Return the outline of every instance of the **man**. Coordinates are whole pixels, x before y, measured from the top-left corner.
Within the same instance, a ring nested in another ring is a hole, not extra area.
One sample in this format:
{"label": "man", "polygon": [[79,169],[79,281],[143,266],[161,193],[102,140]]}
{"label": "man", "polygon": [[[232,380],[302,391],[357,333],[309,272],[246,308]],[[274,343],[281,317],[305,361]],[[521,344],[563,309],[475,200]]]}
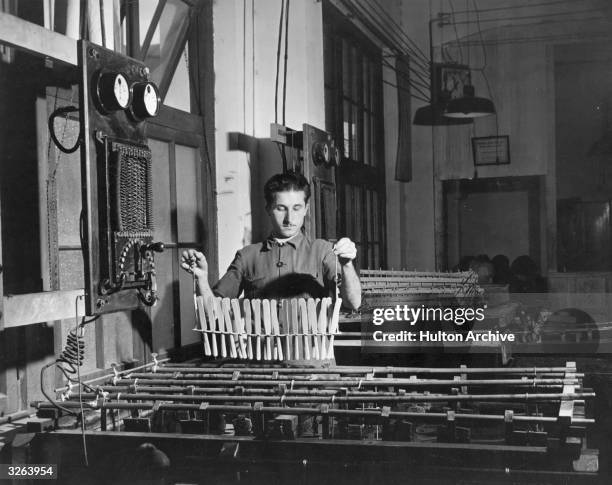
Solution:
{"label": "man", "polygon": [[320,239],[312,241],[303,231],[304,220],[309,208],[310,187],[303,175],[294,173],[276,174],[266,182],[264,189],[267,213],[272,224],[272,233],[266,241],[247,246],[238,252],[226,273],[211,290],[208,281],[208,268],[205,256],[201,252],[191,249],[182,252],[181,266],[196,277],[198,294],[206,297],[214,295],[236,299],[244,290],[244,298],[291,298],[308,297],[319,298],[334,295],[339,272],[341,276],[340,293],[344,306],[357,310],[361,303],[361,287],[353,262],[357,253],[355,245],[349,238],[341,238],[335,245]]}

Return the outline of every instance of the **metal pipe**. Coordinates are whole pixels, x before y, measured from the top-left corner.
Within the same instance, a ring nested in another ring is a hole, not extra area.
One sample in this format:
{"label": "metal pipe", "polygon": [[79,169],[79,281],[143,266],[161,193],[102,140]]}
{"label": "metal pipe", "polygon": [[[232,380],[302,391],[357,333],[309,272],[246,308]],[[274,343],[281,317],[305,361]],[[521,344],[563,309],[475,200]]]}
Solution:
{"label": "metal pipe", "polygon": [[[240,406],[223,404],[219,405],[212,404],[203,409],[197,404],[162,403],[156,409],[164,411],[188,410],[195,411],[213,411],[243,413],[250,413],[255,411],[253,407],[245,405]],[[154,403],[128,403],[104,402],[98,406],[91,403],[82,403],[85,408],[94,410],[99,409],[131,409],[150,410],[154,408]],[[287,414],[292,415],[318,415],[322,414],[321,408],[282,407],[269,406],[260,408],[258,412]],[[404,411],[389,411],[389,418],[408,418],[432,420],[448,420],[448,413],[424,413]],[[324,412],[331,416],[347,416],[381,418],[381,410],[360,410],[330,409]],[[501,415],[469,414],[455,413],[454,418],[458,420],[473,421],[479,420],[504,422],[505,416]],[[514,415],[512,420],[516,422],[541,423],[557,423],[558,417],[533,416],[518,416]],[[590,425],[595,423],[595,419],[585,418],[572,418],[572,424]],[[45,401],[31,404],[38,409],[46,409],[53,408],[53,404]],[[57,402],[69,408],[78,407],[80,403],[73,401]]]}
{"label": "metal pipe", "polygon": [[[183,387],[147,386],[141,386],[139,385],[135,391],[134,386],[101,386],[100,389],[105,392],[115,393],[142,392],[170,392],[183,393],[192,391],[199,394],[213,394],[232,393],[236,391],[236,388],[228,387],[213,388]],[[283,390],[281,394],[304,395],[333,395],[341,391],[337,389],[320,389],[316,390],[300,389],[288,390]],[[265,389],[253,388],[244,388],[240,391],[247,394],[278,394],[280,390],[272,388]],[[347,395],[365,396],[370,395],[396,395],[396,392],[366,391],[346,391]]]}
{"label": "metal pipe", "polygon": [[328,374],[370,373],[399,374],[403,373],[418,374],[477,374],[481,373],[535,375],[539,373],[557,373],[561,376],[568,372],[574,372],[575,369],[567,367],[537,367],[503,368],[440,368],[373,366],[343,366],[319,368],[307,367],[275,367],[271,365],[263,367],[242,366],[209,367],[195,364],[191,366],[183,364],[166,364],[159,367],[157,373],[170,372],[215,373],[232,373],[237,371],[241,373],[256,373],[303,374],[307,373]]}
{"label": "metal pipe", "polygon": [[[165,394],[121,393],[119,397],[124,400],[167,400],[182,401],[215,402],[227,401],[236,402],[279,402],[283,403],[304,402],[332,403],[369,402],[385,403],[408,402],[458,401],[476,401],[507,400],[530,401],[554,401],[580,399],[595,397],[595,393],[578,392],[576,393],[537,393],[499,394],[457,394],[450,395],[410,394],[387,396],[339,396],[335,395],[329,396],[289,396],[285,395],[271,396],[218,395],[212,396]],[[94,393],[82,393],[82,399],[97,399],[98,395]],[[116,399],[119,394],[111,394],[105,399]],[[73,395],[70,399],[78,399],[78,395]]]}
{"label": "metal pipe", "polygon": [[30,417],[33,413],[31,410],[23,410],[25,411],[20,411],[0,417],[0,425],[13,422],[17,420]]}
{"label": "metal pipe", "polygon": [[307,387],[336,386],[340,387],[352,385],[360,387],[380,387],[391,386],[414,387],[437,386],[490,386],[494,385],[515,386],[528,386],[533,387],[541,384],[562,386],[567,385],[580,385],[580,381],[576,379],[524,379],[456,380],[424,380],[391,378],[387,379],[358,379],[354,378],[302,380],[278,379],[271,377],[260,379],[200,379],[184,376],[172,379],[155,379],[153,374],[153,378],[143,377],[137,377],[133,379],[119,379],[116,384],[127,385],[133,385],[141,380],[158,385],[183,385],[187,383],[203,386],[276,386],[281,385]]}
{"label": "metal pipe", "polygon": [[[137,370],[145,369],[153,366],[157,363],[158,364],[169,361],[171,358],[164,358],[155,362],[151,362],[138,366],[134,368],[122,370],[117,372],[117,375],[124,375],[129,374]],[[115,374],[106,374],[101,376],[84,381],[84,384],[93,384],[93,383],[109,379],[115,377]],[[63,387],[54,389],[54,392],[62,392],[68,390],[68,385]]]}

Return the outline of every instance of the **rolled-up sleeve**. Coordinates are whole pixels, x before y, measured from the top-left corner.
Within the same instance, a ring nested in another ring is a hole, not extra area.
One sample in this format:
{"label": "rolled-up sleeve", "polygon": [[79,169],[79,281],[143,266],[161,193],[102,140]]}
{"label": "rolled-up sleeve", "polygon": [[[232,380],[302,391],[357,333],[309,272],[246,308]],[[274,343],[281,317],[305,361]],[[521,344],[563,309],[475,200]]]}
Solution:
{"label": "rolled-up sleeve", "polygon": [[238,251],[224,276],[213,286],[212,290],[215,295],[226,298],[237,298],[242,293],[244,276],[244,262],[240,251]]}

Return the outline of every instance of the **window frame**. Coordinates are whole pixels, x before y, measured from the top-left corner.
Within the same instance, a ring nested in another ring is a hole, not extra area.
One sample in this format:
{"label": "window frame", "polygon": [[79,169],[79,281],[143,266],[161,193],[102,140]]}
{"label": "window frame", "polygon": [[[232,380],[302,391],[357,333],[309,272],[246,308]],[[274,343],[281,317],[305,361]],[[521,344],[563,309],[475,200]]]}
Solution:
{"label": "window frame", "polygon": [[[382,51],[351,22],[327,1],[323,3],[324,77],[326,130],[332,133],[335,139],[342,141],[342,161],[336,172],[338,205],[337,210],[339,232],[356,239],[361,267],[377,266],[386,267],[386,216],[384,138],[384,123],[382,77]],[[345,80],[346,72],[344,46],[349,46],[351,54],[360,62],[348,62],[351,69],[351,94],[357,96],[348,96],[345,90],[346,84]],[[349,124],[355,112],[357,113],[355,128],[350,128],[347,151],[344,123],[346,104],[350,106]],[[364,96],[364,65],[368,65],[370,88]],[[364,118],[369,115],[369,136],[364,136]],[[347,199],[353,189],[356,193],[356,200],[352,198],[350,208]],[[354,130],[360,130],[361,136],[355,144],[353,137]],[[364,156],[365,138],[371,156]],[[356,218],[365,212],[366,216],[360,223]],[[373,193],[377,194],[376,210],[373,201]],[[356,63],[360,72],[356,72]],[[369,62],[364,64],[364,58]]]}

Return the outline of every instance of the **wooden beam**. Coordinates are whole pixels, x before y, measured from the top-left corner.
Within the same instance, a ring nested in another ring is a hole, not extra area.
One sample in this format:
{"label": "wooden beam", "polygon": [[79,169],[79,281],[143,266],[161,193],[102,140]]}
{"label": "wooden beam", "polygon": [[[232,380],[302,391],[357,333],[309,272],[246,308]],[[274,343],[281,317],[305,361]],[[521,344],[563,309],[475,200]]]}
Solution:
{"label": "wooden beam", "polygon": [[[19,295],[7,296],[3,297],[4,313],[4,328],[18,327],[35,323],[74,318],[84,316],[85,312],[83,296],[85,295],[83,289],[74,290],[54,291]],[[81,297],[78,301],[77,306],[77,297]]]}
{"label": "wooden beam", "polygon": [[0,12],[0,43],[4,44],[59,61],[75,66],[77,65],[77,41],[66,36],[49,30],[43,27],[6,13]]}

